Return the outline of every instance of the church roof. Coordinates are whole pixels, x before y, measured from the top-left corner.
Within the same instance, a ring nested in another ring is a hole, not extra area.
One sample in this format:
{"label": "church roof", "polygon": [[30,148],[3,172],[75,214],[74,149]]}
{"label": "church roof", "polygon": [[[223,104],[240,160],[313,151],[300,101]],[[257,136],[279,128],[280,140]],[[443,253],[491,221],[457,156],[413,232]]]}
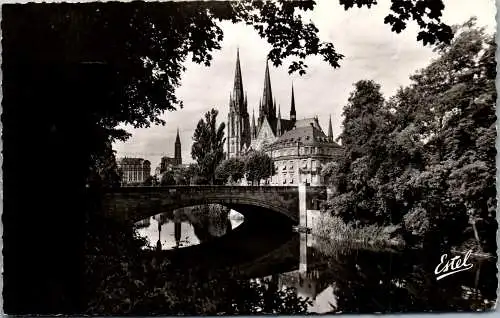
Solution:
{"label": "church roof", "polygon": [[[282,134],[289,130],[293,128],[294,124],[293,121],[286,119],[281,119],[281,134]],[[273,131],[274,135],[277,135],[277,124],[278,120],[277,118],[271,119],[267,118],[268,121]]]}
{"label": "church roof", "polygon": [[307,143],[320,142],[331,143],[336,146],[340,147],[337,143],[328,140],[328,138],[322,130],[318,123],[317,118],[310,118],[297,121],[294,128],[283,133],[283,135],[275,142],[279,143],[298,142]]}
{"label": "church roof", "polygon": [[304,118],[306,119],[297,120],[295,124],[295,127],[299,128],[300,127],[308,127],[312,125],[318,129],[322,131],[321,127],[319,125],[317,118]]}

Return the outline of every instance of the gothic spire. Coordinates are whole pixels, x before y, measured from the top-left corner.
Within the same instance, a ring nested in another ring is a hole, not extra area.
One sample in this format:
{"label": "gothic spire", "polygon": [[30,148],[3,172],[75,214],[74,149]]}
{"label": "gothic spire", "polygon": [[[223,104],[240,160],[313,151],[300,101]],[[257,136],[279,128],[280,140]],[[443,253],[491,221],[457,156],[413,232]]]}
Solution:
{"label": "gothic spire", "polygon": [[256,137],[256,132],[255,119],[254,110],[253,108],[252,116],[251,133],[251,137],[252,139]]}
{"label": "gothic spire", "polygon": [[240,60],[239,51],[239,47],[237,50],[237,57],[235,71],[234,86],[233,93],[233,97],[234,101],[237,106],[237,111],[241,111],[244,103],[243,88]]}
{"label": "gothic spire", "polygon": [[271,115],[272,113],[273,103],[273,99],[271,85],[270,76],[269,71],[268,60],[266,60],[266,66],[264,84],[263,96],[262,103],[263,103],[262,108],[265,116],[266,115]]}
{"label": "gothic spire", "polygon": [[328,134],[328,138],[330,142],[333,141],[333,134],[332,125],[331,116],[330,114],[329,121]]}
{"label": "gothic spire", "polygon": [[278,137],[281,136],[281,120],[280,105],[278,108],[278,114],[277,123],[276,134]]}
{"label": "gothic spire", "polygon": [[175,142],[174,155],[176,165],[178,165],[182,164],[181,144],[180,139],[179,132],[179,128],[177,128],[177,134]]}
{"label": "gothic spire", "polygon": [[291,102],[290,118],[294,123],[296,120],[296,113],[295,104],[294,91],[293,82],[292,85]]}
{"label": "gothic spire", "polygon": [[176,144],[180,144],[179,127],[178,129],[177,127],[177,133],[175,142]]}
{"label": "gothic spire", "polygon": [[276,99],[274,98],[273,108],[272,115],[275,116],[276,116]]}

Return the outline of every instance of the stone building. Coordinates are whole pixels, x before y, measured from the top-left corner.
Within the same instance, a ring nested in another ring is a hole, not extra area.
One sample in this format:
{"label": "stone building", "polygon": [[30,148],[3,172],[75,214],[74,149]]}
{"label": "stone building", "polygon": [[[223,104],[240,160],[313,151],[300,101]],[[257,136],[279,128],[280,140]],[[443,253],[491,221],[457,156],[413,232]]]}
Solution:
{"label": "stone building", "polygon": [[142,158],[128,158],[126,157],[119,160],[118,164],[122,172],[122,185],[127,185],[142,184],[151,174],[151,166],[149,161]]}
{"label": "stone building", "polygon": [[275,175],[269,180],[272,185],[297,185],[300,183],[306,183],[312,185],[321,185],[323,181],[320,174],[323,165],[331,161],[335,160],[340,153],[341,149],[339,145],[333,141],[331,126],[331,119],[328,137],[322,130],[319,124],[317,117],[297,121],[291,130],[285,132],[272,143],[264,146],[262,150],[268,154],[273,160],[275,168]]}
{"label": "stone building", "polygon": [[263,92],[262,97],[259,101],[259,110],[257,122],[253,113],[251,124],[248,124],[248,103],[247,98],[243,96],[243,82],[241,70],[239,51],[237,53],[236,67],[233,92],[230,96],[230,101],[228,119],[228,151],[229,157],[236,157],[245,155],[250,150],[262,150],[272,158],[276,169],[276,175],[267,182],[273,185],[296,185],[300,183],[308,183],[312,185],[322,184],[320,173],[323,164],[335,159],[341,149],[339,145],[333,141],[331,118],[330,117],[328,135],[324,133],[319,124],[318,117],[308,118],[297,120],[297,114],[293,84],[291,89],[290,110],[288,119],[282,117],[280,106],[276,104],[276,100],[273,96],[268,62],[266,61]]}

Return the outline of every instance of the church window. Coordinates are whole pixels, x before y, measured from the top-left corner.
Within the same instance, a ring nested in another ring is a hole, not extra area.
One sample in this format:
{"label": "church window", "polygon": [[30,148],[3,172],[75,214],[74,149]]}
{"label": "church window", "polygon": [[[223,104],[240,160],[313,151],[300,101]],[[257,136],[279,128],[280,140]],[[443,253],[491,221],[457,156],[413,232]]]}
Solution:
{"label": "church window", "polygon": [[231,130],[233,136],[235,133],[235,127],[234,116],[232,116],[231,119]]}

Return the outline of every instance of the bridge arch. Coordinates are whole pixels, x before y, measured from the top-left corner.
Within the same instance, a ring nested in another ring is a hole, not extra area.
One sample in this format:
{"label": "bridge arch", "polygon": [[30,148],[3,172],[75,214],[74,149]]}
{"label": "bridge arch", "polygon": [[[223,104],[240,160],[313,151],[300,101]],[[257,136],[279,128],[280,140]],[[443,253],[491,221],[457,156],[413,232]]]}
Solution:
{"label": "bridge arch", "polygon": [[[104,194],[104,211],[114,217],[134,222],[168,210],[172,210],[184,207],[207,204],[219,204],[227,206],[242,206],[262,208],[286,216],[296,225],[299,221],[299,192],[297,187],[243,186],[170,186],[168,187],[126,187],[115,189]],[[314,191],[309,191],[317,196],[321,191],[325,192],[323,187],[309,187]],[[248,217],[251,212],[245,211]]]}

